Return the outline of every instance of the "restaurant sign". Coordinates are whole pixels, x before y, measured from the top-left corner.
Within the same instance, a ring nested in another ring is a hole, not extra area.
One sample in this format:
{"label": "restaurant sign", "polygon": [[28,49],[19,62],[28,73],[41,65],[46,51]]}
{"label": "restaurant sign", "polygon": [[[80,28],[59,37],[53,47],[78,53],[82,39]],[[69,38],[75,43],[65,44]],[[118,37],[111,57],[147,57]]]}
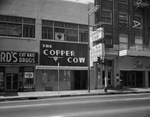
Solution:
{"label": "restaurant sign", "polygon": [[0,63],[14,63],[29,64],[37,64],[38,62],[38,53],[34,52],[25,52],[11,51],[0,51]]}
{"label": "restaurant sign", "polygon": [[43,41],[41,41],[40,44],[40,65],[41,65],[57,66],[58,64],[59,61],[60,66],[87,66],[87,44],[68,43],[62,42]]}

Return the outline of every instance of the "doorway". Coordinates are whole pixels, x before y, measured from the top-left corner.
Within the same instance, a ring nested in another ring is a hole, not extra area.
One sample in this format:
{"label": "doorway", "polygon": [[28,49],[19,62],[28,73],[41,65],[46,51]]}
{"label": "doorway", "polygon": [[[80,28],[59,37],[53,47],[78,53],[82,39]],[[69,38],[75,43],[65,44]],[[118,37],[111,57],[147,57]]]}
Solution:
{"label": "doorway", "polygon": [[[112,83],[113,71],[112,69],[107,69],[106,74],[107,79],[107,83],[108,87],[112,87]],[[104,70],[102,74],[103,80],[103,86],[105,86],[105,72]]]}
{"label": "doorway", "polygon": [[148,73],[149,78],[148,76],[148,82],[150,88],[150,70]]}
{"label": "doorway", "polygon": [[131,87],[135,87],[136,85],[136,75],[133,71],[133,73],[129,72],[128,74],[127,72],[127,86]]}
{"label": "doorway", "polygon": [[122,81],[122,85],[125,87],[143,87],[143,78],[144,80],[143,74],[145,74],[141,71],[121,71],[120,74],[120,78]]}
{"label": "doorway", "polygon": [[75,75],[74,84],[74,89],[77,90],[87,89],[87,72],[85,71],[75,71],[74,74],[75,74],[74,77]]}
{"label": "doorway", "polygon": [[18,83],[19,85],[18,80],[18,74],[16,73],[6,73],[5,87],[5,90],[8,91],[17,91],[18,89]]}

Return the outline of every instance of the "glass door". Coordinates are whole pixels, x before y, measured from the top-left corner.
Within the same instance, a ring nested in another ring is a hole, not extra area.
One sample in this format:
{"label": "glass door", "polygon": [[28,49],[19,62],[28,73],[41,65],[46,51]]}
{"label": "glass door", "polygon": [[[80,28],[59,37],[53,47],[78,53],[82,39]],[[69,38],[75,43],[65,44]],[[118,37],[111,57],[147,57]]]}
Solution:
{"label": "glass door", "polygon": [[123,84],[122,85],[126,87],[136,87],[136,81],[137,83],[136,78],[137,77],[136,72],[132,71],[121,71],[120,79],[121,77],[122,81]]}
{"label": "glass door", "polygon": [[130,72],[130,74],[128,76],[128,86],[133,87],[137,86],[136,85],[136,74],[134,72]]}
{"label": "glass door", "polygon": [[16,73],[6,73],[6,88],[5,86],[6,90],[7,91],[14,91],[18,90],[18,74]]}
{"label": "glass door", "polygon": [[108,86],[112,86],[112,81],[111,83],[112,79],[113,71],[110,69],[109,68],[107,75],[108,73],[108,78],[107,76],[108,80]]}
{"label": "glass door", "polygon": [[12,86],[12,80],[11,76],[12,78],[11,73],[6,73],[6,86],[5,84],[6,88],[6,91],[10,91]]}
{"label": "glass door", "polygon": [[16,74],[12,74],[12,90],[18,90],[18,74],[14,73]]}
{"label": "glass door", "polygon": [[127,86],[132,87],[136,87],[136,73],[134,72],[128,72],[127,75]]}
{"label": "glass door", "polygon": [[[111,69],[107,69],[106,74],[107,80],[107,84],[108,86],[112,86],[112,82],[113,70]],[[104,70],[102,74],[103,82],[103,87],[105,84],[105,72]]]}

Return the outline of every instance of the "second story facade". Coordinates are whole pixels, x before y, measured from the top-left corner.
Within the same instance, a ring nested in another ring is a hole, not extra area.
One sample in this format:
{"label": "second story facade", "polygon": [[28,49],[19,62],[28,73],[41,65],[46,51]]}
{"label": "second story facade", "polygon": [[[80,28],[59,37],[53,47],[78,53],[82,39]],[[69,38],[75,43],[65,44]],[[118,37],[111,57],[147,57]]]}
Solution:
{"label": "second story facade", "polygon": [[12,50],[17,51],[15,50],[30,51],[39,51],[39,44],[40,40],[55,41],[60,41],[80,43],[88,44],[88,8],[94,6],[92,2],[89,6],[88,3],[84,3],[68,1],[60,0],[47,0],[43,2],[44,1],[38,0],[20,0],[22,1],[15,0],[11,1],[7,0],[2,0],[1,2],[0,15],[0,39],[1,41],[0,46],[0,50]]}
{"label": "second story facade", "polygon": [[149,22],[150,16],[150,9],[149,4],[150,6],[150,1],[148,0],[95,0],[95,4],[101,5],[99,10],[96,14],[96,18],[95,21],[97,24],[101,22],[102,25],[100,26],[104,27],[105,31],[105,39],[106,47],[109,48],[116,50],[132,50],[137,53],[140,51],[150,51],[150,20]]}

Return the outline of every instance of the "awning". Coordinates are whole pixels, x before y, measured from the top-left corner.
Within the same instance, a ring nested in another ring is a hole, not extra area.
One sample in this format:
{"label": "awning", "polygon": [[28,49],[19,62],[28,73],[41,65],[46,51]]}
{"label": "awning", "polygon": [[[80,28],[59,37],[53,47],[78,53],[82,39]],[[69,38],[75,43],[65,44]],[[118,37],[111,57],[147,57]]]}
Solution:
{"label": "awning", "polygon": [[[59,69],[62,70],[88,70],[88,67],[74,66],[59,66]],[[48,66],[38,65],[37,64],[36,69],[40,69],[43,70],[41,69],[46,70],[58,70],[58,66]]]}
{"label": "awning", "polygon": [[136,56],[146,57],[150,57],[150,52],[148,51],[142,51],[128,50],[123,50],[119,51],[119,56],[135,56],[138,57]]}

